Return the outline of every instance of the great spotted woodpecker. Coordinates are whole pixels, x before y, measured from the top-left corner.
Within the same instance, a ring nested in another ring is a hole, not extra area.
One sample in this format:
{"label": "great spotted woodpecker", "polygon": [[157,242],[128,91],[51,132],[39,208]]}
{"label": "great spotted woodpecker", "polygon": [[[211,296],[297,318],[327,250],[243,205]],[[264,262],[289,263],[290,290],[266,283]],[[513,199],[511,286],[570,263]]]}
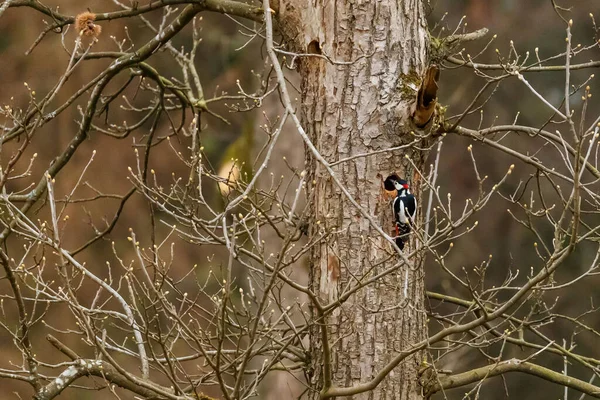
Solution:
{"label": "great spotted woodpecker", "polygon": [[386,190],[391,191],[396,190],[397,194],[393,202],[393,212],[396,224],[396,244],[402,251],[407,237],[411,230],[411,224],[414,223],[414,219],[417,207],[417,203],[414,195],[410,193],[409,186],[407,181],[398,177],[396,174],[389,175],[384,182],[384,186]]}

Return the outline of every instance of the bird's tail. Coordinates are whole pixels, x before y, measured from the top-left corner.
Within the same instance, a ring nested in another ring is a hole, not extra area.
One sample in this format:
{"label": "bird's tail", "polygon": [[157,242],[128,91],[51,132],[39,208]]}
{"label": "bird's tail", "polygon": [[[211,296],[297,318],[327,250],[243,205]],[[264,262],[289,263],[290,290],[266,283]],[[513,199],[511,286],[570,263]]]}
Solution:
{"label": "bird's tail", "polygon": [[400,250],[403,250],[404,246],[404,240],[402,238],[398,237],[395,240],[396,245],[397,245]]}
{"label": "bird's tail", "polygon": [[411,232],[411,228],[409,224],[397,223],[396,226],[396,233],[397,235],[395,241],[400,250],[403,250],[406,241],[407,241],[409,233]]}

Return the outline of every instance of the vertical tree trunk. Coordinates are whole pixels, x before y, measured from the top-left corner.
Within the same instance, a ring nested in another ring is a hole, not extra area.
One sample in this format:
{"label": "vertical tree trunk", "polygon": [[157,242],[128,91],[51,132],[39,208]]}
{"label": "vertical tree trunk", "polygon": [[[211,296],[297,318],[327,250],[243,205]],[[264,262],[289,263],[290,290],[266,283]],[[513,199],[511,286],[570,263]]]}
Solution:
{"label": "vertical tree trunk", "polygon": [[[417,89],[426,67],[427,28],[421,0],[338,1],[306,0],[284,0],[277,9],[282,30],[300,52],[321,54],[332,59],[333,63],[317,57],[302,58],[300,62],[303,125],[316,147],[328,162],[404,144],[414,140],[411,116],[414,109]],[[340,310],[327,318],[333,385],[345,387],[368,381],[401,350],[426,337],[426,324],[422,266],[413,259],[413,268],[406,266],[361,290],[344,303]],[[330,241],[315,249],[312,255],[312,286],[326,303],[334,300],[348,284],[357,285],[356,279],[370,270],[377,274],[401,259],[396,255],[389,258],[391,246],[347,200],[325,171],[306,152],[313,182],[309,195],[314,217],[312,234],[323,228],[337,232]],[[381,178],[392,172],[405,176],[412,184],[413,191],[419,201],[421,190],[418,177],[405,155],[422,171],[426,153],[415,150],[386,152],[338,164],[334,169],[337,176],[360,205],[379,222],[386,232],[392,233],[391,201],[381,196]],[[421,399],[417,373],[422,354],[405,360],[372,392],[354,396],[353,399]],[[323,390],[323,345],[319,331],[315,330],[311,338],[314,369],[314,386]],[[414,236],[405,252],[415,248]],[[318,398],[318,392],[313,392],[310,398]]]}

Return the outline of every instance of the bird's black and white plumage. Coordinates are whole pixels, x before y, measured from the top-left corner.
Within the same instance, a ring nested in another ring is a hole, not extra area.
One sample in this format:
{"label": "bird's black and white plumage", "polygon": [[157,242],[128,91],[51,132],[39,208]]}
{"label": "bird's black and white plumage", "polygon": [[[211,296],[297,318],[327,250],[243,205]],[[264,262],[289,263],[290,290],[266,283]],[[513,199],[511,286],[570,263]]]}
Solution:
{"label": "bird's black and white plumage", "polygon": [[389,176],[388,176],[384,182],[384,186],[386,190],[391,191],[396,190],[397,194],[393,202],[393,212],[396,223],[396,245],[402,250],[409,234],[415,217],[417,207],[417,203],[414,195],[410,193],[409,186],[407,181],[398,177],[398,176],[394,174]]}

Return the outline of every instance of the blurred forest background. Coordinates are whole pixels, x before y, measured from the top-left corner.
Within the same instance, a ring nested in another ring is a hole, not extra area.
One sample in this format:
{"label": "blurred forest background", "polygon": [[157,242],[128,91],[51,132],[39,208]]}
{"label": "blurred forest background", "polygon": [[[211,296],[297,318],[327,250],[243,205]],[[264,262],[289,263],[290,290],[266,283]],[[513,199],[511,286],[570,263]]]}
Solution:
{"label": "blurred forest background", "polygon": [[[541,59],[563,52],[565,41],[564,24],[555,12],[549,0],[523,1],[510,0],[494,1],[446,1],[431,1],[432,11],[429,17],[430,28],[443,19],[452,30],[463,16],[468,24],[466,32],[486,27],[491,31],[487,37],[467,47],[463,54],[477,54],[494,34],[498,36],[476,62],[495,64],[500,56],[507,59],[511,42],[522,57],[525,52],[533,59],[537,48]],[[516,222],[507,211],[508,203],[496,195],[490,204],[477,218],[479,222],[476,235],[467,235],[454,243],[458,250],[450,253],[447,262],[454,272],[469,271],[489,257],[494,256],[485,278],[499,287],[510,272],[525,275],[538,259],[534,245],[539,239]],[[454,205],[459,210],[466,199],[474,196],[479,191],[466,147],[471,144],[482,176],[488,175],[494,181],[502,176],[511,163],[515,163],[515,176],[503,185],[502,193],[522,195],[527,199],[535,180],[528,181],[534,169],[482,144],[456,136],[448,136],[444,141],[440,162],[438,185],[447,192],[451,192]],[[485,106],[483,116],[478,111],[460,124],[472,128],[509,124],[542,127],[551,116],[551,111],[524,86],[516,83],[515,77],[501,84]],[[527,399],[564,398],[559,387],[524,374],[513,374],[503,379],[488,380],[481,397],[488,399],[520,398]],[[441,72],[440,103],[448,106],[447,116],[459,114],[467,107],[484,83],[471,69],[449,67]],[[555,291],[543,300],[551,304],[560,296],[555,313],[573,317],[580,316],[585,308],[592,309],[600,303],[597,287],[600,278],[596,277],[578,285]],[[598,41],[590,14],[599,17],[600,2],[567,1],[558,4],[570,10],[566,18],[573,18],[573,45]],[[600,355],[595,336],[583,334],[567,322],[559,318],[543,330],[554,338],[563,338],[568,347],[573,338],[577,344],[577,351],[594,357]],[[551,104],[559,104],[564,96],[564,71],[527,74],[527,79]],[[504,144],[525,154],[536,154],[550,165],[561,165],[562,161],[555,151],[537,146],[526,134],[511,133],[502,140]],[[570,260],[571,264],[560,272],[559,281],[568,281],[587,268],[595,256],[596,248],[581,247]],[[469,295],[450,284],[450,280],[437,273],[429,259],[426,271],[427,290],[460,297]],[[486,356],[472,351],[458,351],[442,368],[453,370],[479,366]],[[558,356],[539,363],[559,372],[563,367]],[[591,74],[597,74],[597,70],[573,71],[572,77],[582,82]],[[600,108],[596,98],[588,109],[591,122],[599,114]],[[600,329],[600,319],[594,313],[584,320],[595,330]],[[523,357],[522,349],[514,348],[504,353],[504,357]],[[551,244],[553,233],[549,226],[547,231],[542,233],[544,241]],[[451,398],[461,398],[468,389],[449,392]],[[587,381],[590,377],[577,375],[577,366],[570,366],[569,372]],[[600,86],[593,78],[590,85],[595,97]],[[581,96],[573,96],[574,108],[581,107]],[[591,61],[589,53],[577,62]],[[600,50],[598,46],[592,52],[597,60]],[[596,225],[600,224],[600,218],[595,217]],[[570,394],[579,399],[579,393]],[[493,348],[500,351],[499,345]]]}
{"label": "blurred forest background", "polygon": [[[478,62],[497,62],[496,47],[502,56],[508,54],[511,39],[519,52],[539,50],[540,58],[564,52],[564,27],[548,0],[431,0],[428,19],[431,26],[445,27],[442,36],[452,32],[463,17],[468,31],[486,27],[491,31],[488,36],[468,49],[475,53],[494,35],[498,36]],[[25,9],[11,8],[0,17],[0,104],[25,107],[31,94],[23,84],[40,93],[45,93],[62,73],[68,60],[59,35],[50,33],[28,56],[23,55],[45,27],[42,16]],[[205,93],[237,92],[236,81],[249,92],[259,86],[266,56],[262,42],[240,34],[240,26],[228,16],[203,12],[201,24],[203,41],[198,50],[197,60]],[[487,277],[501,285],[509,270],[526,269],[538,259],[533,248],[534,237],[512,220],[501,197],[497,196],[486,210],[478,216],[477,233],[458,240],[446,263],[457,272],[479,264],[491,254],[494,260]],[[63,196],[70,191],[95,149],[96,153],[88,173],[89,187],[77,193],[80,198],[95,196],[96,191],[123,196],[133,187],[127,176],[127,168],[136,166],[134,149],[145,133],[140,131],[119,141],[100,134],[92,134],[71,162],[57,177],[56,192]],[[484,175],[489,175],[491,180],[500,179],[512,162],[516,164],[514,175],[504,187],[502,192],[521,190],[531,171],[506,155],[464,138],[449,135],[443,142],[438,183],[444,192],[452,192],[455,207],[461,210],[466,198],[476,196],[478,190],[467,148],[470,143]],[[228,105],[216,103],[211,108],[230,123],[203,114],[201,139],[208,162],[218,171],[233,158],[250,162],[266,138],[259,125],[266,123],[263,112],[272,119],[281,111],[281,104],[273,101],[257,111],[232,112]],[[486,106],[482,125],[512,123],[517,115],[522,125],[539,126],[550,116],[548,110],[523,86],[502,83]],[[150,220],[142,216],[149,205],[140,195],[134,194],[126,203],[118,222],[107,239],[96,243],[86,251],[83,260],[108,259],[112,258],[111,240],[123,258],[133,258],[127,239],[129,227],[140,233],[150,229]],[[76,108],[72,107],[43,129],[44,134],[26,149],[28,156],[38,153],[31,175],[39,176],[70,141],[76,128]],[[65,235],[65,247],[78,248],[94,235],[94,225],[101,231],[118,210],[120,199],[90,202],[66,211],[74,228]],[[457,68],[448,62],[441,75],[439,102],[448,107],[447,115],[461,114],[485,82],[467,68]],[[556,386],[525,375],[512,375],[509,380],[497,379],[486,382],[485,399],[507,398],[507,392],[520,398],[559,398]],[[198,278],[202,279],[225,260],[225,249],[193,246],[182,241],[176,245],[177,263],[171,268],[175,278],[184,276],[192,265],[197,264]],[[101,22],[103,31],[94,51],[114,50],[113,37],[120,41],[128,34],[137,46],[153,36],[140,20],[131,19],[126,28],[121,20]],[[560,312],[566,315],[578,314],[579,307],[599,304],[600,277],[552,294],[562,297]],[[571,1],[562,5],[571,8],[574,43],[594,41],[594,29],[589,13],[600,18],[600,1]],[[303,145],[298,135],[291,130],[279,143],[271,168],[277,176],[304,165]],[[45,0],[45,4],[68,15],[75,15],[83,11],[103,12],[119,9],[108,0]],[[563,72],[528,74],[531,83],[554,104],[559,103],[564,89]],[[159,180],[185,171],[173,151],[155,151],[149,161]],[[109,61],[89,61],[70,78],[60,96],[62,101],[98,73]],[[426,268],[427,289],[455,296],[468,296],[450,283],[432,262]],[[482,354],[457,352],[440,367],[450,369],[479,365],[484,358]],[[287,381],[270,380],[263,385],[263,398],[281,398],[292,392]],[[600,358],[597,340],[583,336],[577,340],[578,352]],[[0,380],[0,399],[16,398],[26,385]],[[527,136],[512,133],[504,141],[517,149],[538,151]],[[178,71],[170,57],[156,54],[149,62],[168,78],[170,69]],[[20,359],[9,340],[0,333],[0,353],[3,359]],[[573,275],[581,271],[593,255],[583,247],[577,251],[581,265],[571,258]],[[551,326],[555,336],[570,341],[574,328],[559,321]],[[223,207],[217,185],[205,191],[215,207]],[[185,30],[174,39],[174,47],[184,46],[192,32]],[[111,110],[114,124],[128,118],[128,110]],[[60,356],[50,345],[38,346],[38,354],[48,353],[50,358]],[[478,112],[462,123],[471,128],[478,128],[480,116]],[[11,183],[13,190],[26,189],[33,182],[25,179]],[[61,397],[83,399],[81,392],[67,390]],[[44,318],[58,321],[64,316],[56,309]],[[560,371],[562,363],[553,357],[546,365]],[[596,116],[600,111],[597,101],[592,101],[589,113]],[[21,143],[9,143],[0,155],[7,154]],[[600,331],[600,320],[586,320],[590,326]],[[158,134],[169,130],[164,118],[157,130]],[[449,398],[461,398],[463,394],[449,391]],[[169,141],[175,148],[186,145],[173,139]],[[86,392],[86,398],[102,398],[92,392]],[[287,71],[291,82],[296,82],[293,71]],[[161,14],[149,15],[158,24]],[[74,349],[85,349],[74,342],[69,342]],[[70,31],[68,47],[76,34]],[[592,80],[592,91],[600,87]],[[591,71],[573,72],[583,76]],[[74,321],[62,321],[65,327]],[[559,274],[570,274],[564,268]]]}

